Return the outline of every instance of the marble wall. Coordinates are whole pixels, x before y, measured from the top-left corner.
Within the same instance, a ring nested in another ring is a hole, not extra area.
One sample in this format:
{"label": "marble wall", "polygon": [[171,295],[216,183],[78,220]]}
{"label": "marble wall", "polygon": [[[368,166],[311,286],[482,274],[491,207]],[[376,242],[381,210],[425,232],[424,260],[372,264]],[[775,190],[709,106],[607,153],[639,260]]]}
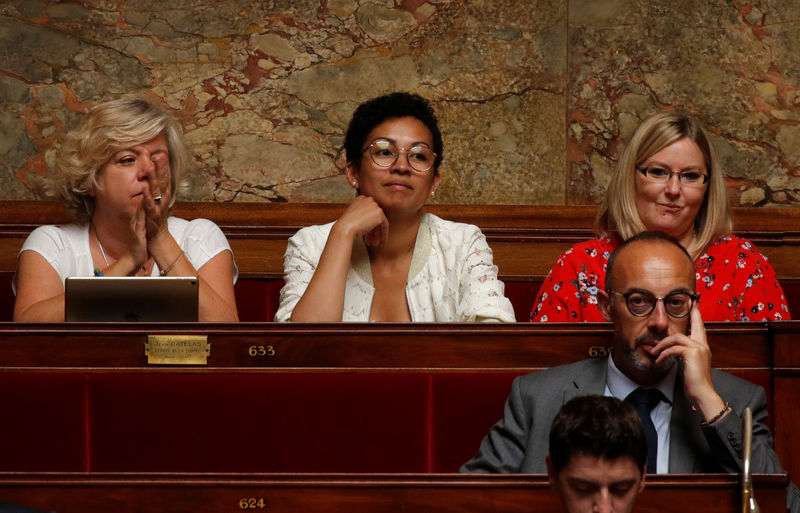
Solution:
{"label": "marble wall", "polygon": [[199,201],[241,201],[346,202],[353,194],[343,178],[341,147],[343,131],[355,106],[370,97],[396,90],[414,91],[432,100],[440,120],[446,148],[437,203],[589,204],[598,202],[624,141],[641,119],[659,110],[678,109],[698,114],[707,125],[721,154],[734,205],[800,205],[800,1],[578,0],[101,0],[66,1],[13,0],[0,3],[0,200],[44,197],[36,179],[53,162],[53,146],[93,103],[127,94],[139,95],[168,107],[183,123],[195,157],[190,189],[184,199]]}

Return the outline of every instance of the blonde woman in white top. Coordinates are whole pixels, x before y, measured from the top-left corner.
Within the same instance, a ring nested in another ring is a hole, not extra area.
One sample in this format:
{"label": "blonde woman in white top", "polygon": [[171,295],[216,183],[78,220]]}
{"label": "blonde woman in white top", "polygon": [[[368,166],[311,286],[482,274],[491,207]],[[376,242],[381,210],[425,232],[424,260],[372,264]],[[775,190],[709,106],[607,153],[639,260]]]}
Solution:
{"label": "blonde woman in white top", "polygon": [[197,276],[199,284],[199,321],[238,321],[233,288],[237,273],[230,248],[220,229],[211,221],[200,219],[188,221],[169,216],[189,159],[178,121],[164,111],[142,99],[125,98],[102,103],[92,108],[79,126],[66,136],[58,151],[55,171],[51,185],[68,212],[75,216],[77,222],[63,226],[42,226],[33,231],[20,251],[14,284],[16,295],[14,321],[64,321],[64,280],[69,276],[182,276]]}
{"label": "blonde woman in white top", "polygon": [[421,210],[439,186],[438,168],[442,160],[443,142],[433,110],[424,98],[407,93],[394,93],[373,99],[358,106],[345,136],[346,178],[359,195],[336,222],[326,225],[303,228],[289,240],[284,263],[284,286],[276,321],[332,322],[339,321],[491,321],[514,322],[514,312],[492,260],[492,253],[479,229],[474,226],[446,221]]}

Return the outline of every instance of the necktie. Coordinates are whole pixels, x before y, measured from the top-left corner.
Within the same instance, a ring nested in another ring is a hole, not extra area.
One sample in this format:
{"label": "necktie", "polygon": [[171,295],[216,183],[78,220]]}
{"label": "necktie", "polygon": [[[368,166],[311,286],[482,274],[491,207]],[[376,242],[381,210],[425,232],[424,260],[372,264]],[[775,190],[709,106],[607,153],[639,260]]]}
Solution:
{"label": "necktie", "polygon": [[658,436],[653,422],[650,416],[650,412],[664,397],[662,393],[656,389],[645,389],[640,387],[636,389],[625,398],[625,402],[629,403],[634,407],[641,419],[644,431],[647,447],[647,473],[657,473],[657,468]]}

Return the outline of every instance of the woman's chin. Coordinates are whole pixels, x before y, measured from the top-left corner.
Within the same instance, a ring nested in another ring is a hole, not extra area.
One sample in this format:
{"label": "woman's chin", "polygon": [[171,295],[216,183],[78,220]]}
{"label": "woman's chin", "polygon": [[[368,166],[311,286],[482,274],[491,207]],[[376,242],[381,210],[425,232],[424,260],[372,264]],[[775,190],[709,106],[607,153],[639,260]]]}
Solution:
{"label": "woman's chin", "polygon": [[406,198],[374,198],[380,207],[387,213],[403,213],[416,212],[422,209],[424,203],[413,202]]}
{"label": "woman's chin", "polygon": [[678,225],[674,223],[653,223],[652,225],[644,225],[648,231],[661,231],[679,240],[681,240],[686,233],[692,229],[691,224],[688,228],[682,225]]}

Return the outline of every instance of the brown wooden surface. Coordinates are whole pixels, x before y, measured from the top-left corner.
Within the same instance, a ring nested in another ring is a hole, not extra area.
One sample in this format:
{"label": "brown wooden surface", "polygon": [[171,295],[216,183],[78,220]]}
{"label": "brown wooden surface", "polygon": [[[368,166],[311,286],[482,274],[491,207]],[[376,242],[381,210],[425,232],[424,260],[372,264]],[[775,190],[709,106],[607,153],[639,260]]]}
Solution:
{"label": "brown wooden surface", "polygon": [[800,441],[797,435],[797,431],[800,426],[800,408],[797,403],[800,399],[800,321],[772,322],[770,326],[774,347],[774,400],[780,407],[775,409],[774,416],[775,427],[774,433],[776,448],[780,448],[779,453],[784,468],[797,480],[800,475]]}
{"label": "brown wooden surface", "polygon": [[[229,475],[207,476],[183,475],[100,475],[89,477],[78,475],[0,475],[0,496],[2,500],[61,513],[172,513],[176,511],[198,513],[230,513],[246,511],[262,511],[275,513],[352,512],[366,513],[379,512],[517,512],[558,513],[562,511],[558,497],[548,486],[546,475],[471,476],[442,474],[438,475]],[[692,475],[667,475],[648,478],[646,487],[633,511],[640,513],[728,513],[740,510],[741,484],[737,475],[696,474]],[[773,513],[784,511],[786,479],[785,475],[756,475],[754,479],[755,496],[762,511]],[[243,508],[242,504],[255,504],[254,509]],[[263,499],[264,508],[258,507],[259,499]]]}
{"label": "brown wooden surface", "polygon": [[[377,368],[434,370],[507,369],[525,371],[569,363],[595,355],[601,356],[612,343],[611,326],[605,323],[540,324],[382,323],[313,324],[253,323],[224,324],[64,323],[42,324],[0,323],[0,368],[102,368],[113,369],[146,367],[144,344],[149,334],[186,334],[207,335],[212,350],[207,368],[330,368],[364,370]],[[716,367],[728,369],[768,370],[772,368],[772,343],[768,326],[757,323],[708,323],[708,333]],[[252,346],[272,346],[276,356],[250,356]]]}
{"label": "brown wooden surface", "polygon": [[[429,205],[427,210],[447,219],[475,224],[483,230],[494,252],[502,279],[520,281],[541,280],[561,253],[575,243],[591,237],[596,206],[431,205]],[[276,279],[282,277],[282,263],[287,239],[300,227],[334,221],[346,206],[335,204],[254,203],[178,203],[173,214],[190,219],[204,216],[220,226],[230,241],[242,277]],[[800,259],[796,258],[800,244],[800,209],[735,208],[736,233],[754,242],[771,261],[781,279],[800,282]],[[29,201],[0,201],[0,274],[11,274],[15,268],[17,252],[30,231],[39,225],[66,223],[69,219],[58,204],[51,202]]]}
{"label": "brown wooden surface", "polygon": [[781,322],[774,322],[770,324],[775,342],[775,367],[780,371],[786,370],[793,373],[800,370],[800,321],[785,321]]}
{"label": "brown wooden surface", "polygon": [[[480,374],[503,372],[518,374],[575,361],[603,352],[613,341],[609,324],[399,324],[385,323],[343,324],[297,324],[245,323],[230,325],[206,324],[34,324],[0,323],[0,373],[98,373],[117,372],[159,374],[310,372],[334,373],[421,372],[431,374],[469,372]],[[708,332],[715,366],[744,376],[765,386],[774,419],[777,452],[786,469],[793,474],[800,474],[800,445],[795,441],[794,431],[800,420],[796,405],[800,392],[800,362],[796,358],[800,320],[769,323],[708,323]],[[184,334],[207,335],[212,348],[208,366],[148,366],[143,352],[147,334]],[[251,356],[251,347],[272,346],[275,357]]]}

